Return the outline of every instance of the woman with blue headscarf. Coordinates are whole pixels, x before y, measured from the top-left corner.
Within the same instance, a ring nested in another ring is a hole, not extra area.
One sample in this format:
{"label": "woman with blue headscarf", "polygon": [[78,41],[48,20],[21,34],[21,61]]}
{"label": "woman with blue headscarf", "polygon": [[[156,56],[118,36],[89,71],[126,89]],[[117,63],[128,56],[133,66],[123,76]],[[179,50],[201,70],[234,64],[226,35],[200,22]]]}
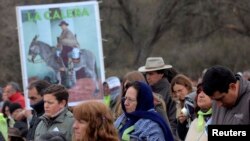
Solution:
{"label": "woman with blue headscarf", "polygon": [[129,141],[136,140],[143,141],[141,140],[154,141],[174,141],[171,131],[169,127],[163,118],[154,110],[153,95],[151,88],[145,83],[143,82],[135,81],[135,82],[128,84],[127,87],[126,93],[121,103],[122,104],[122,108],[124,112],[115,122],[115,125],[119,132],[120,139],[123,141]]}

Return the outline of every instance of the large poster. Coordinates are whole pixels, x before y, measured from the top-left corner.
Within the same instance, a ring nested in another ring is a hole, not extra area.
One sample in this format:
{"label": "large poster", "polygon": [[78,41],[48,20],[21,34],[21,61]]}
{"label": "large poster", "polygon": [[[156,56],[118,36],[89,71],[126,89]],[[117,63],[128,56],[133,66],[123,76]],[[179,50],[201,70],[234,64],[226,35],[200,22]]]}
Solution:
{"label": "large poster", "polygon": [[[72,106],[84,100],[93,99],[101,99],[102,97],[100,87],[105,78],[104,73],[103,55],[99,11],[98,2],[94,1],[89,2],[80,2],[44,5],[20,6],[16,7],[19,38],[20,51],[24,92],[26,99],[27,100],[27,88],[30,82],[39,79],[44,79],[56,84],[61,84],[68,88],[70,94],[69,101],[69,105]],[[27,105],[29,105],[29,101],[27,101]]]}

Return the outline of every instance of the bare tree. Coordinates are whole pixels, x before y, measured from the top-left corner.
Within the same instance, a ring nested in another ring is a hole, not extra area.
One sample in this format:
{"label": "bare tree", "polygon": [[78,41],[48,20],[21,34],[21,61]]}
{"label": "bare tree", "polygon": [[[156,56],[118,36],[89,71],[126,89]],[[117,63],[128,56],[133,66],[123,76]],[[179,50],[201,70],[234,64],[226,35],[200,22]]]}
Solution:
{"label": "bare tree", "polygon": [[[210,0],[185,0],[187,1],[182,1],[183,5],[185,5],[185,7],[183,7],[182,11],[178,16],[177,21],[178,25],[177,28],[177,32],[181,32],[180,37],[182,41],[189,42],[195,42],[206,39],[221,28],[219,18],[220,13],[217,8],[216,3]],[[178,29],[182,29],[180,30],[178,30]]]}
{"label": "bare tree", "polygon": [[229,10],[227,11],[231,11],[232,15],[237,18],[236,22],[232,23],[227,23],[225,26],[225,27],[238,33],[244,36],[249,36],[250,38],[250,14],[249,16],[250,10],[250,1],[246,0],[242,0],[236,3],[234,3],[236,2],[231,0],[230,2],[229,0],[228,8]]}
{"label": "bare tree", "polygon": [[[215,64],[226,65],[234,70],[249,69],[250,52],[249,48],[250,26],[250,0],[104,0],[99,4],[100,8],[102,35],[106,42],[103,42],[103,47],[105,58],[105,71],[113,69],[112,73],[107,72],[107,75],[123,75],[126,70],[137,69],[139,65],[143,65],[148,56],[162,56],[169,63],[184,73],[195,76],[201,72],[205,68]],[[0,46],[1,50],[0,63],[1,70],[0,79],[1,84],[11,80],[21,83],[22,79],[16,23],[15,6],[22,5],[48,4],[69,2],[68,0],[37,0],[33,1],[29,0],[24,0],[20,1],[14,0],[0,0],[2,18],[0,18]],[[70,2],[84,1],[89,0],[71,0]]]}
{"label": "bare tree", "polygon": [[136,50],[136,54],[133,65],[143,64],[152,51],[156,42],[163,36],[165,32],[173,26],[174,19],[181,8],[178,4],[182,1],[176,0],[158,0],[157,2],[153,2],[150,0],[136,0],[138,1],[130,0],[118,0],[120,6],[123,12],[124,17],[127,23],[121,25],[124,32],[129,37],[130,41],[135,49]]}

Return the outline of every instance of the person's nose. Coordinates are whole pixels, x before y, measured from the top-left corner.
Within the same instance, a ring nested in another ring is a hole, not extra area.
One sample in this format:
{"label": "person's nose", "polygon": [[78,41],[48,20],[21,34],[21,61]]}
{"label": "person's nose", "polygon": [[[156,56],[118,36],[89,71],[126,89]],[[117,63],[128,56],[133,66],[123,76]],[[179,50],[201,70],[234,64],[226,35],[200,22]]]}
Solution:
{"label": "person's nose", "polygon": [[44,103],[44,109],[47,109],[49,107],[47,103]]}
{"label": "person's nose", "polygon": [[198,96],[199,98],[203,98],[204,96],[204,94],[203,93],[199,93]]}
{"label": "person's nose", "polygon": [[73,124],[73,128],[76,129],[77,128],[77,124],[76,120]]}
{"label": "person's nose", "polygon": [[127,99],[125,99],[124,104],[125,106],[129,105],[129,103]]}
{"label": "person's nose", "polygon": [[175,92],[176,96],[179,97],[180,97],[181,93],[182,92]]}

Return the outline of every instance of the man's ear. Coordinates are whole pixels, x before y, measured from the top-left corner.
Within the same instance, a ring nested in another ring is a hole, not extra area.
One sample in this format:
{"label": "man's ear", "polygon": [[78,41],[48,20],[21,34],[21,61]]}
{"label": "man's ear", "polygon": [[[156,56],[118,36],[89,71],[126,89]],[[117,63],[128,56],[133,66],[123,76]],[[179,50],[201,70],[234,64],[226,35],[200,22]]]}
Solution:
{"label": "man's ear", "polygon": [[66,104],[66,100],[62,100],[60,103],[60,107],[63,108],[65,107],[67,103]]}
{"label": "man's ear", "polygon": [[162,77],[163,79],[164,73],[159,74],[161,75],[161,79]]}
{"label": "man's ear", "polygon": [[230,89],[235,90],[236,90],[236,83],[230,83],[229,86]]}

